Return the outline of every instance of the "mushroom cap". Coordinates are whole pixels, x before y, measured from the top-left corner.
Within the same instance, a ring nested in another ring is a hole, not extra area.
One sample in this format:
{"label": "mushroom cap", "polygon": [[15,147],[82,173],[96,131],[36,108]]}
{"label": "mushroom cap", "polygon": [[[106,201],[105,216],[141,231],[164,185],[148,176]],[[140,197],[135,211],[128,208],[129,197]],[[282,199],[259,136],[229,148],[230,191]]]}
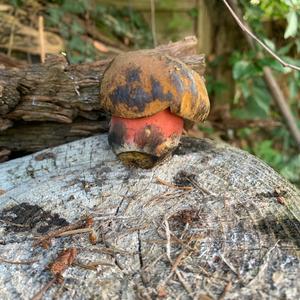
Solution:
{"label": "mushroom cap", "polygon": [[201,122],[206,118],[209,112],[210,104],[203,78],[197,73],[180,61],[165,54],[158,54],[146,50],[123,53],[119,55],[113,60],[104,73],[101,84],[100,97],[100,104],[103,109],[118,117],[127,118],[138,118],[150,116],[168,108],[173,113],[183,118],[196,122]]}

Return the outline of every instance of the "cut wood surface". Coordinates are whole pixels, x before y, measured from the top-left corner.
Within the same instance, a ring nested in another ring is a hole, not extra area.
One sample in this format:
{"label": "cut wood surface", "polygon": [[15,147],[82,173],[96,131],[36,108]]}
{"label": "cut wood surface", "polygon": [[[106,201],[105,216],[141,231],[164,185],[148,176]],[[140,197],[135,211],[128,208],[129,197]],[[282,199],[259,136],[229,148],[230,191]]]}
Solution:
{"label": "cut wood surface", "polygon": [[[211,141],[185,138],[172,157],[162,164],[150,170],[127,168],[118,161],[110,149],[105,134],[77,141],[7,162],[0,165],[0,213],[1,217],[0,244],[0,299],[30,299],[53,279],[47,267],[64,248],[76,247],[78,253],[74,263],[65,271],[63,283],[53,285],[45,294],[43,299],[154,299],[159,297],[169,299],[299,299],[300,293],[300,192],[268,166],[250,154],[226,145]],[[44,236],[50,231],[77,222],[88,214],[94,218],[94,228],[98,237],[95,245],[91,244],[86,233],[56,238],[48,250],[33,246],[36,236]]]}

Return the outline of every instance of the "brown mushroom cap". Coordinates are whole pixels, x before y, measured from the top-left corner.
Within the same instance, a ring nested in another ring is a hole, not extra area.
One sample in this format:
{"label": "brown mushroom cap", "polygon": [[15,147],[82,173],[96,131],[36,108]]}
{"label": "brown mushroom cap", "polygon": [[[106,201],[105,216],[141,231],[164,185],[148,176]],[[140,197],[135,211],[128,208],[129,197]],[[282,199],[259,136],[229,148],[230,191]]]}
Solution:
{"label": "brown mushroom cap", "polygon": [[100,98],[101,107],[115,116],[126,118],[139,118],[153,115],[169,107],[171,112],[186,119],[196,122],[201,122],[208,116],[210,106],[209,100],[203,79],[200,75],[178,60],[167,55],[162,55],[154,54],[148,51],[135,51],[118,55],[109,66],[105,72],[101,83]]}

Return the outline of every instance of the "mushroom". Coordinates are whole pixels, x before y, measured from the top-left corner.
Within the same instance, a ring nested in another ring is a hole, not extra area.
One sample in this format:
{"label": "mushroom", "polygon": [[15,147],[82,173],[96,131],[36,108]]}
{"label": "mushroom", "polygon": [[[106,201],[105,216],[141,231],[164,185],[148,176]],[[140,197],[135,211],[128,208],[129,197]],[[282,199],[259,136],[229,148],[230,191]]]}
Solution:
{"label": "mushroom", "polygon": [[129,52],[119,55],[113,60],[105,71],[101,82],[100,99],[101,107],[112,114],[108,138],[109,143],[115,153],[123,163],[144,168],[150,168],[163,159],[177,147],[183,130],[184,119],[199,123],[208,116],[210,105],[203,78],[179,60],[164,54],[159,54],[144,50]]}

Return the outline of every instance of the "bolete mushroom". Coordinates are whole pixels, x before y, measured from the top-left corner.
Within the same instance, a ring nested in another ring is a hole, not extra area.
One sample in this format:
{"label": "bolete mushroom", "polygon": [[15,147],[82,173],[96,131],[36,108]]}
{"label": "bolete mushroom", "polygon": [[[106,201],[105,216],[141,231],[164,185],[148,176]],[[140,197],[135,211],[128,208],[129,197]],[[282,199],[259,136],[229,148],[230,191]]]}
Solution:
{"label": "bolete mushroom", "polygon": [[133,165],[143,168],[150,168],[177,147],[182,133],[184,123],[183,119],[199,122],[203,121],[208,115],[210,106],[208,97],[204,82],[201,76],[180,61],[167,55],[154,53],[149,51],[134,51],[118,55],[106,69],[101,83],[100,98],[101,107],[112,114],[108,138],[109,143],[117,156],[127,165]]}

